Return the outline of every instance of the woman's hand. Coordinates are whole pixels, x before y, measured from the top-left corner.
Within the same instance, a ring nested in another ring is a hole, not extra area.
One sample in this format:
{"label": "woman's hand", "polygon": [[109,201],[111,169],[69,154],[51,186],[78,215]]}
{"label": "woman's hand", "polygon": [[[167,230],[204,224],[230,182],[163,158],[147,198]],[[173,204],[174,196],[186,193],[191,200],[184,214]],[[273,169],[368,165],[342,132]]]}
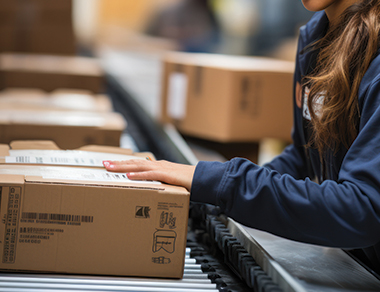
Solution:
{"label": "woman's hand", "polygon": [[190,191],[195,168],[195,166],[175,163],[162,160],[158,161],[154,161],[138,159],[132,159],[134,160],[118,161],[103,161],[104,167],[109,171],[126,173],[128,178],[132,180],[154,180],[184,187]]}

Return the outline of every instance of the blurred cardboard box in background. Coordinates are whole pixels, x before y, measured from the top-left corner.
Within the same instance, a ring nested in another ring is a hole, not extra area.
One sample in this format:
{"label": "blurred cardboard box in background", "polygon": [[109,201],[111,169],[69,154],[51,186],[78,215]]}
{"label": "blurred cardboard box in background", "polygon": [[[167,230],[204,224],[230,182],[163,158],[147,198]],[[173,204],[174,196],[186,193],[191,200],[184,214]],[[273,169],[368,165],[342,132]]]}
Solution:
{"label": "blurred cardboard box in background", "polygon": [[76,54],[76,40],[73,25],[73,7],[72,0],[14,0],[10,1],[4,0],[0,0],[0,33],[2,37],[0,41],[0,52],[17,52],[32,53],[53,54],[72,55]]}
{"label": "blurred cardboard box in background", "polygon": [[20,54],[4,53],[0,55],[0,89],[11,87],[32,88],[38,88],[47,91],[51,91],[60,88],[82,89],[91,91],[94,93],[100,93],[104,91],[104,73],[97,59],[88,57],[28,54]]}
{"label": "blurred cardboard box in background", "polygon": [[172,122],[180,132],[187,135],[219,142],[247,142],[258,141],[264,138],[275,138],[290,141],[293,122],[292,101],[294,62],[255,57],[243,57],[222,55],[170,52],[163,59],[162,89],[161,93],[162,103],[162,122]]}
{"label": "blurred cardboard box in background", "polygon": [[99,112],[111,112],[113,109],[112,102],[109,96],[102,94],[93,94],[92,92],[84,90],[60,89],[55,90],[49,93],[42,90],[29,88],[8,88],[0,92],[0,109],[25,109],[50,110],[60,110],[64,111],[71,110],[75,110]]}
{"label": "blurred cardboard box in background", "polygon": [[104,112],[64,111],[26,110],[8,109],[0,109],[0,143],[9,143],[14,140],[52,140],[60,147],[66,149],[73,149],[90,144],[114,146],[120,146],[120,139],[123,132],[127,127],[126,122],[121,114],[114,112]]}

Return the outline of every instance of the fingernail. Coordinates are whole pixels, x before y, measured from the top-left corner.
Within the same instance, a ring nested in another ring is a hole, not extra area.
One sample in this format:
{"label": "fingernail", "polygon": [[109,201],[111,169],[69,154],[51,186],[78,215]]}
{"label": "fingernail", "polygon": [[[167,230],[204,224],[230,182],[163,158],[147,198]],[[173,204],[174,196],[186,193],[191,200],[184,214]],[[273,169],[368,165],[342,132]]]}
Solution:
{"label": "fingernail", "polygon": [[134,173],[128,173],[126,174],[128,178],[132,177],[136,174]]}
{"label": "fingernail", "polygon": [[109,167],[110,166],[110,162],[108,161],[103,161],[103,165],[106,167]]}

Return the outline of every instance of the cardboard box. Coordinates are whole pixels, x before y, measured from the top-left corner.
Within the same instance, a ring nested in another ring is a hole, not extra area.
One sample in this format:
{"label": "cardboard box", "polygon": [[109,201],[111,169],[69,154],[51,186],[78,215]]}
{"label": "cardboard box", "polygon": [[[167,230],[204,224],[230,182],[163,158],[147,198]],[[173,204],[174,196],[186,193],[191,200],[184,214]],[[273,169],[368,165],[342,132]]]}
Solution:
{"label": "cardboard box", "polygon": [[[53,272],[62,273],[181,278],[183,274],[187,232],[189,201],[189,192],[183,188],[154,182],[128,180],[124,174],[110,173],[104,169],[55,166],[17,165],[0,164],[1,219],[0,228],[1,270],[27,272]],[[1,145],[2,152],[6,151],[7,145]]]}
{"label": "cardboard box", "polygon": [[66,55],[75,55],[77,52],[77,48],[76,39],[72,25],[49,24],[37,26],[30,26],[22,27],[0,24],[0,30],[2,37],[0,44],[0,52],[34,53],[43,54]]}
{"label": "cardboard box", "polygon": [[70,110],[91,111],[96,112],[111,112],[113,109],[112,102],[108,96],[103,94],[93,94],[89,91],[81,90],[59,89],[49,93],[38,89],[8,88],[0,92],[0,109],[26,109],[49,110],[61,110],[65,111]]}
{"label": "cardboard box", "polygon": [[5,53],[0,55],[0,90],[9,87],[34,88],[38,88],[47,91],[51,91],[60,88],[82,89],[90,91],[94,93],[102,93],[104,90],[104,73],[97,59],[88,57],[47,55],[29,54],[15,54]]}
{"label": "cardboard box", "polygon": [[182,134],[218,142],[255,142],[268,137],[290,141],[293,121],[292,108],[292,84],[294,68],[294,62],[276,60],[267,58],[230,56],[207,54],[197,54],[173,52],[168,54],[163,58],[162,101],[162,122],[172,122]]}
{"label": "cardboard box", "polygon": [[29,1],[19,0],[10,1],[6,0],[0,0],[0,11],[20,10],[21,8],[26,6],[33,7],[38,7],[38,9],[45,11],[71,11],[73,6],[72,0],[27,0]]}
{"label": "cardboard box", "polygon": [[114,112],[105,113],[76,111],[53,111],[0,109],[0,143],[4,143],[8,144],[14,140],[52,140],[60,147],[64,149],[73,149],[84,145],[93,144],[100,145],[119,146],[122,132],[126,129],[126,122],[121,114]]}
{"label": "cardboard box", "polygon": [[74,33],[72,13],[72,1],[68,0],[42,0],[36,0],[24,1],[20,0],[8,1],[0,0],[0,30],[2,37],[0,44],[0,52],[10,51],[14,52],[41,53],[71,55],[76,54],[76,41]]}

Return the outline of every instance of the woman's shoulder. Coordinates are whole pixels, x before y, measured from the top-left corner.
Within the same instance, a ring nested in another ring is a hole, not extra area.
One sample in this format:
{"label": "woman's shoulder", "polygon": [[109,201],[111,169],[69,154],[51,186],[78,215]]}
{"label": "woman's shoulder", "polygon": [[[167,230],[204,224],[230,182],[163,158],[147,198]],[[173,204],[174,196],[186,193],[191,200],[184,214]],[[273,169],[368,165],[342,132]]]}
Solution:
{"label": "woman's shoulder", "polygon": [[361,84],[359,90],[359,98],[364,96],[365,94],[371,86],[379,85],[380,81],[380,48],[379,48],[376,55],[370,64],[367,70],[362,79]]}
{"label": "woman's shoulder", "polygon": [[300,37],[303,41],[305,44],[309,44],[315,41],[322,36],[325,32],[329,22],[327,16],[324,11],[320,11],[315,13],[307,23],[300,28]]}

